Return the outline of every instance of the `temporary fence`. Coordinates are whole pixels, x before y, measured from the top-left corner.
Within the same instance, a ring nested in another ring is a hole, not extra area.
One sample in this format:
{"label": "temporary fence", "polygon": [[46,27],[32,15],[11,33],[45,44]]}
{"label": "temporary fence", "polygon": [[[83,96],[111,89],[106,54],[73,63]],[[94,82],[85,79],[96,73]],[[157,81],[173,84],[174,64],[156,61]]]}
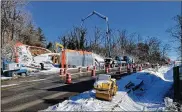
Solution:
{"label": "temporary fence", "polygon": [[92,52],[83,51],[73,50],[68,49],[64,49],[61,53],[61,64],[63,69],[65,66],[93,66],[94,64],[94,59],[92,55]]}

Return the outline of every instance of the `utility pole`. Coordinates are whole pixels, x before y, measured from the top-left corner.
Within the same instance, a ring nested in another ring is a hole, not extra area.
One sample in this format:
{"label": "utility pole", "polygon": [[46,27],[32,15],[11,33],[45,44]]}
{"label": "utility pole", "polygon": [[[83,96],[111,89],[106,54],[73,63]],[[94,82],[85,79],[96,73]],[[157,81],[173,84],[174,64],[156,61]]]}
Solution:
{"label": "utility pole", "polygon": [[182,0],[181,3],[181,15],[179,19],[181,20],[179,20],[180,26],[181,29],[180,30],[181,42],[181,66],[182,64]]}
{"label": "utility pole", "polygon": [[108,20],[108,17],[105,16],[95,11],[93,11],[93,12],[89,14],[86,18],[82,19],[82,21],[81,28],[85,20],[92,16],[93,14],[94,16],[94,14],[103,19],[106,21],[106,33],[107,37],[108,51],[107,56],[110,57],[111,57],[111,45],[110,32]]}

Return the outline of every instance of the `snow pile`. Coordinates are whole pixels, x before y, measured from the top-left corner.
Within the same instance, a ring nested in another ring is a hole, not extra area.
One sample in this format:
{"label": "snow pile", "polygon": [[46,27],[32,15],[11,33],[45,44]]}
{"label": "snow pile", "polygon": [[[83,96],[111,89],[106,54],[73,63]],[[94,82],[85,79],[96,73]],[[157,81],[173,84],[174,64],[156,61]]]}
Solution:
{"label": "snow pile", "polygon": [[93,58],[97,60],[99,62],[104,62],[104,58],[97,54],[93,53],[92,54]]}
{"label": "snow pile", "polygon": [[38,69],[40,69],[41,65],[40,67],[40,63],[44,63],[44,67],[47,69],[50,69],[55,67],[51,64],[53,63],[51,60],[51,56],[49,55],[61,55],[58,53],[49,53],[43,54],[33,57],[29,49],[29,46],[25,45],[20,45],[22,46],[18,46],[17,49],[17,53],[19,57],[18,60],[19,58],[19,63],[20,63],[28,67],[32,67]]}
{"label": "snow pile", "polygon": [[27,50],[27,46],[26,45],[22,45],[17,47],[17,51],[19,58],[19,63],[23,64],[24,65],[30,65],[32,63],[33,59],[33,58],[29,50]]}
{"label": "snow pile", "polygon": [[45,53],[47,54],[42,54],[34,57],[34,61],[37,63],[43,63],[44,64],[44,68],[49,69],[54,68],[53,63],[51,59],[53,55],[60,55],[60,53]]}
{"label": "snow pile", "polygon": [[[170,76],[172,72],[168,72],[172,68],[168,67],[161,67],[157,72],[152,69],[147,70],[127,76],[117,81],[118,89],[118,91],[111,102],[107,101],[99,100],[95,98],[95,91],[93,90],[82,93],[76,96],[70,97],[69,100],[66,100],[56,105],[50,107],[45,111],[98,111],[149,111],[164,110],[165,105],[164,103],[164,99],[166,92],[170,89],[172,85],[172,81],[171,80],[167,80],[165,76],[170,79],[171,76]],[[126,93],[129,91],[125,89],[125,85],[131,81],[132,83],[139,84],[142,80],[144,84],[141,87],[135,91],[131,91],[130,93]]]}
{"label": "snow pile", "polygon": [[[46,111],[80,111],[108,111],[112,110],[115,111],[120,110],[124,111],[135,110],[143,110],[143,107],[140,105],[139,105],[132,101],[132,100],[128,95],[126,92],[121,92],[120,90],[114,98],[113,98],[112,102],[104,101],[96,99],[95,98],[95,91],[93,90],[91,91],[85,92],[78,95],[70,98],[70,99],[58,104],[48,108]],[[124,98],[122,101],[121,98]]]}
{"label": "snow pile", "polygon": [[43,70],[39,72],[42,73],[49,75],[52,74],[56,74],[60,72],[60,68],[52,67],[54,68],[52,68],[48,70]]}
{"label": "snow pile", "polygon": [[167,111],[178,111],[176,104],[177,103],[172,101],[174,100],[167,97],[164,99],[165,105],[165,106],[164,110]]}
{"label": "snow pile", "polygon": [[151,68],[141,71],[144,72],[155,75],[155,76],[159,77],[164,80],[167,81],[173,81],[173,75],[170,74],[173,74],[173,68],[172,70],[173,66],[171,66],[167,67],[169,66],[164,66],[160,67],[157,71],[157,69],[153,69]]}

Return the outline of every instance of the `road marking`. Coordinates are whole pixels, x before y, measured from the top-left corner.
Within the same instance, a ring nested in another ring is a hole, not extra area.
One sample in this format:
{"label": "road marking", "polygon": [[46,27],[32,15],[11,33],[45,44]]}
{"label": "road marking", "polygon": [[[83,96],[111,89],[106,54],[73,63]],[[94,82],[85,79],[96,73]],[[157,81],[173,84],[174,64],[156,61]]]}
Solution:
{"label": "road marking", "polygon": [[70,92],[60,92],[58,93],[44,97],[41,99],[36,100],[31,102],[26,103],[22,105],[18,105],[14,107],[7,110],[4,111],[20,111],[33,106],[41,103],[44,102],[45,99],[55,98],[61,95],[63,95],[68,93]]}
{"label": "road marking", "polygon": [[1,89],[2,88],[13,86],[22,84],[24,82],[36,82],[44,80],[48,80],[46,79],[39,79],[37,80],[24,81],[20,81],[20,83],[18,84],[11,84],[5,85],[1,85]]}
{"label": "road marking", "polygon": [[39,81],[46,80],[48,79],[39,79],[35,80],[25,81],[19,81],[22,82],[34,82]]}
{"label": "road marking", "polygon": [[18,85],[20,84],[10,84],[8,85],[2,85],[1,88],[8,87]]}

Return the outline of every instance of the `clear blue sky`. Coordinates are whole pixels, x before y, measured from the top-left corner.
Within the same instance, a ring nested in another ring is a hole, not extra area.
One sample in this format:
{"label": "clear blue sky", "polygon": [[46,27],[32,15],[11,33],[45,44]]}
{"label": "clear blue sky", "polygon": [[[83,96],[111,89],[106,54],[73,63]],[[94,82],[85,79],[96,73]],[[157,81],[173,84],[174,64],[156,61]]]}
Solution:
{"label": "clear blue sky", "polygon": [[[69,31],[75,26],[79,26],[81,23],[81,18],[85,17],[94,10],[104,15],[105,15],[109,18],[109,22],[111,29],[126,29],[130,32],[136,32],[140,34],[145,38],[145,36],[155,36],[159,38],[164,42],[167,43],[170,41],[170,37],[166,30],[171,27],[175,25],[173,17],[180,13],[181,7],[179,2],[57,2],[51,2],[47,1],[43,2],[39,1],[29,2],[27,8],[30,12],[32,14],[32,18],[35,24],[43,29],[43,31],[48,41],[53,41],[57,40],[58,36],[63,35]],[[96,26],[101,27],[99,28],[105,29],[105,22],[96,16],[93,16],[85,22],[86,27],[92,29]],[[176,57],[176,52],[172,51],[168,54],[172,58]],[[175,43],[170,43],[174,47]]]}

